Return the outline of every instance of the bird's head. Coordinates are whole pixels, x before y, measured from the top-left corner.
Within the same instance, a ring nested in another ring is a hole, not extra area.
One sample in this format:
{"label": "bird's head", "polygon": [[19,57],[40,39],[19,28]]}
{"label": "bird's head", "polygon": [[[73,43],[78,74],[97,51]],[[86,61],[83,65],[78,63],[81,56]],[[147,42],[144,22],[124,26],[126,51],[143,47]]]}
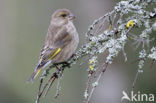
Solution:
{"label": "bird's head", "polygon": [[59,25],[60,23],[60,25],[68,23],[68,22],[73,20],[75,17],[68,9],[60,9],[56,11],[55,11],[52,16],[52,21],[56,21],[54,22],[57,23]]}

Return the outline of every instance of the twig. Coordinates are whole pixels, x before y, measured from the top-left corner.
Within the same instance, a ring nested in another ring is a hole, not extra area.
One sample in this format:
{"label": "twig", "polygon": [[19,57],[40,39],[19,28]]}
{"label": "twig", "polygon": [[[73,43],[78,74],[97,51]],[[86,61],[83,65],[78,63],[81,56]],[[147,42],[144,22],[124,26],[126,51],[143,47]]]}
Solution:
{"label": "twig", "polygon": [[39,99],[41,98],[42,94],[47,86],[49,84],[45,84],[41,92],[39,92],[37,96],[36,103],[39,103]]}
{"label": "twig", "polygon": [[132,61],[131,60],[131,64],[138,62],[136,61],[144,60],[144,58],[137,58],[136,60]]}
{"label": "twig", "polygon": [[58,77],[57,85],[56,92],[54,98],[57,98],[59,96],[60,86],[61,74],[59,74]]}
{"label": "twig", "polygon": [[150,67],[151,69],[153,65],[155,61],[155,60],[153,59],[150,65]]}
{"label": "twig", "polygon": [[135,77],[135,78],[132,85],[132,91],[133,91],[138,77],[139,73],[138,70]]}
{"label": "twig", "polygon": [[44,98],[46,96],[49,91],[49,90],[54,82],[56,78],[56,77],[55,75],[52,79],[51,77],[51,82],[46,91],[44,95]]}
{"label": "twig", "polygon": [[40,99],[44,91],[48,85],[49,83],[56,73],[53,73],[49,80],[46,82],[41,91],[41,86],[43,82],[43,79],[40,80],[39,92],[38,92],[37,96],[36,103],[39,103],[39,99]]}
{"label": "twig", "polygon": [[[98,83],[102,76],[104,72],[105,72],[108,65],[107,61],[106,63],[103,64],[101,70],[102,68],[102,70],[99,75],[96,81]],[[97,86],[93,86],[89,96],[86,102],[87,103],[89,103],[90,100],[96,87]]]}
{"label": "twig", "polygon": [[40,92],[43,82],[43,78],[40,79],[39,91]]}
{"label": "twig", "polygon": [[93,72],[89,72],[89,74],[87,84],[85,91],[87,94],[86,98],[84,99],[88,99],[89,90],[91,83],[92,76]]}
{"label": "twig", "polygon": [[42,79],[41,77],[40,82],[38,93],[36,101],[36,103],[39,103],[40,95],[41,97],[40,93],[43,82],[43,77]]}
{"label": "twig", "polygon": [[[46,91],[44,96],[46,96],[52,86],[52,85],[57,77],[58,81],[57,86],[57,90],[56,93],[58,97],[58,94],[57,93],[59,92],[59,88],[58,90],[60,84],[58,83],[60,83],[60,79],[62,75],[62,73],[64,69],[64,68],[61,67],[60,69],[57,65],[56,68],[57,72],[55,72],[55,74],[53,78],[52,77],[51,82],[47,89],[47,91]],[[55,97],[56,99],[56,94]]]}

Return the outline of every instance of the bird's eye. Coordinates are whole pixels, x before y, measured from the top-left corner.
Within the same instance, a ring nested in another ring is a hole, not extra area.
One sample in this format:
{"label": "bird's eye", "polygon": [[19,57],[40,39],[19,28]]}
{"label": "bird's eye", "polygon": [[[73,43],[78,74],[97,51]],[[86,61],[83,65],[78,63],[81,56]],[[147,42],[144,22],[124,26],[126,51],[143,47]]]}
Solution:
{"label": "bird's eye", "polygon": [[67,16],[67,14],[63,14],[60,16],[65,17]]}

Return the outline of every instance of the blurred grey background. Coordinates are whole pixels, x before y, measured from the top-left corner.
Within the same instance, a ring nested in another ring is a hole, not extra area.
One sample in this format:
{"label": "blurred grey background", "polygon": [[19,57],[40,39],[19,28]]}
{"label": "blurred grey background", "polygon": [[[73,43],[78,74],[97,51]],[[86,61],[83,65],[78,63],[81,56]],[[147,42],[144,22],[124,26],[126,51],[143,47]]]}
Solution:
{"label": "blurred grey background", "polygon": [[[80,41],[79,48],[84,42],[85,33],[87,30],[89,25],[96,19],[108,12],[112,10],[117,1],[111,0],[0,0],[0,103],[34,103],[36,98],[36,94],[38,90],[39,80],[38,77],[34,83],[25,83],[33,71],[38,60],[39,53],[45,38],[49,24],[52,13],[56,10],[60,8],[66,8],[71,10],[76,16],[74,23],[79,33],[80,37]],[[128,94],[131,89],[132,83],[136,73],[137,69],[137,63],[130,63],[135,60],[137,55],[132,49],[127,46],[126,50],[128,57],[130,61],[125,63],[124,59],[122,54],[115,59],[114,64],[108,67],[108,68],[100,82],[100,83],[92,97],[91,103],[121,103],[122,91],[125,90]],[[66,70],[63,75],[61,83],[61,91],[60,95],[57,100],[53,98],[55,91],[55,86],[50,90],[49,95],[45,98],[41,98],[40,103],[81,103],[84,99],[83,95],[85,88],[87,80],[87,66],[85,62],[81,67],[78,63],[71,68]],[[151,93],[156,95],[156,84],[155,80],[156,76],[156,67],[155,63],[151,69],[148,63],[144,68],[144,73],[139,76],[136,86],[135,91],[139,91],[142,93]]]}

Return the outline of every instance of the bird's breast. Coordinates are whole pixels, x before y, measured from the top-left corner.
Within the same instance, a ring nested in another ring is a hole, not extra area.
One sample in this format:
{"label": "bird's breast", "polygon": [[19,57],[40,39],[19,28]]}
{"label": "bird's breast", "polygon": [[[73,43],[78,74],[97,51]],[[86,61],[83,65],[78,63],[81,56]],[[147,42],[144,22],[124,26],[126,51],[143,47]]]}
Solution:
{"label": "bird's breast", "polygon": [[79,37],[75,27],[72,22],[70,22],[66,25],[66,29],[69,34],[70,36],[71,34],[72,39],[69,44],[68,44],[63,48],[62,49],[60,53],[56,56],[57,62],[55,63],[63,62],[67,61],[75,52],[75,51],[77,48],[79,41]]}

